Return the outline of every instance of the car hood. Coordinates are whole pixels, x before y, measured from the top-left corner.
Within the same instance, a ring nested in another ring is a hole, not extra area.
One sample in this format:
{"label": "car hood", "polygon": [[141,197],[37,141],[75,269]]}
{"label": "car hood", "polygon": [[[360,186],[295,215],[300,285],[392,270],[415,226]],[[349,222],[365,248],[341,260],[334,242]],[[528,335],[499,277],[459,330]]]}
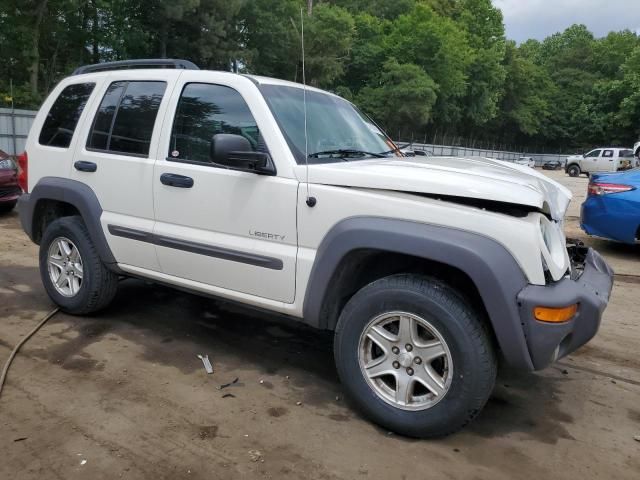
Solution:
{"label": "car hood", "polygon": [[562,220],[572,195],[568,189],[529,167],[483,157],[460,158],[456,157],[403,157],[352,161],[335,163],[309,165],[309,183],[406,192],[480,199],[532,207],[548,213],[556,220]]}

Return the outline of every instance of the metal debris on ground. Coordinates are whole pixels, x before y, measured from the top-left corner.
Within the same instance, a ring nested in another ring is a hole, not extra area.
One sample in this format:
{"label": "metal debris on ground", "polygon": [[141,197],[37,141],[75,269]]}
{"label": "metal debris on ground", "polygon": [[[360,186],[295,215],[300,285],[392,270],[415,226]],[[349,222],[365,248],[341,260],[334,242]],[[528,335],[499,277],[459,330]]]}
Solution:
{"label": "metal debris on ground", "polygon": [[258,450],[249,450],[249,452],[248,452],[250,457],[253,462],[261,461],[261,462],[265,461],[262,459],[262,453]]}
{"label": "metal debris on ground", "polygon": [[239,380],[239,378],[237,376],[234,380],[228,383],[221,385],[216,388],[219,390],[221,390],[230,386],[237,383]]}
{"label": "metal debris on ground", "polygon": [[212,365],[209,360],[208,355],[202,355],[198,354],[197,356],[202,362],[204,366],[207,373],[207,374],[211,374],[213,373],[213,369]]}
{"label": "metal debris on ground", "polygon": [[237,397],[233,394],[231,393],[227,393],[223,395],[222,394],[222,398],[235,398]]}

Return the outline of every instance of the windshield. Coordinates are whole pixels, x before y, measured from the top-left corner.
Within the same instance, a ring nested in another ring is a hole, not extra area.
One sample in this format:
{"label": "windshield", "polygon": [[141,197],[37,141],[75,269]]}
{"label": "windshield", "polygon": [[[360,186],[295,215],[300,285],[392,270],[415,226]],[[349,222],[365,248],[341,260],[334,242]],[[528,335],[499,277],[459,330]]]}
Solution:
{"label": "windshield", "polygon": [[[386,154],[395,147],[388,138],[371,120],[348,101],[330,94],[306,90],[308,146],[309,163],[319,163],[340,161],[345,159],[354,160]],[[305,164],[304,107],[304,92],[302,88],[277,85],[261,85],[260,88],[298,163]],[[361,155],[352,155],[361,151]]]}

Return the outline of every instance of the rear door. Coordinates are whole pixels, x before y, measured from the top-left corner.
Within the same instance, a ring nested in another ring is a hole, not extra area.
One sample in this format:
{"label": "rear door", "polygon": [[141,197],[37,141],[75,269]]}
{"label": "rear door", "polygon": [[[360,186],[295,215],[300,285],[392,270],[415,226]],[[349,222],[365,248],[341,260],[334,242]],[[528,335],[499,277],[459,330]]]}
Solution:
{"label": "rear door", "polygon": [[612,172],[617,171],[617,164],[618,160],[617,155],[617,151],[614,149],[604,149],[598,161],[598,167],[597,171]]}
{"label": "rear door", "polygon": [[[164,274],[213,287],[218,294],[247,301],[247,295],[290,304],[294,301],[297,246],[296,215],[298,180],[287,173],[285,157],[278,141],[279,132],[264,100],[251,80],[235,75],[184,71],[171,99],[171,113],[167,116],[162,143],[165,150],[156,164],[153,176],[156,220],[154,234],[159,258]],[[210,140],[217,134],[240,135],[248,141],[253,151],[270,154],[278,170],[277,175],[271,176],[230,169],[212,162],[210,156]],[[166,182],[168,174],[174,179],[189,179],[172,185]]]}
{"label": "rear door", "polygon": [[101,84],[98,99],[94,104],[91,119],[86,122],[81,133],[81,142],[76,149],[71,170],[71,178],[89,185],[96,194],[103,210],[101,223],[109,244],[118,263],[160,271],[153,244],[140,241],[140,237],[152,233],[154,220],[152,188],[153,169],[160,132],[160,126],[177,71],[147,70],[126,73],[118,72],[106,75]]}

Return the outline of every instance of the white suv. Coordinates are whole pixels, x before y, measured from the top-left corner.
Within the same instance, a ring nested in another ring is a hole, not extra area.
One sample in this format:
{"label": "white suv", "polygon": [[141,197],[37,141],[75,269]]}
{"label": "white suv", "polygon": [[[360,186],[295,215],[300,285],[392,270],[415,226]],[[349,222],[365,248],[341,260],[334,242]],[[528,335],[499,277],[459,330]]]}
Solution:
{"label": "white suv", "polygon": [[[495,160],[402,156],[385,134],[352,104],[331,93],[280,80],[198,69],[187,61],[134,61],[83,67],[56,87],[37,114],[20,163],[24,194],[19,205],[22,228],[40,247],[40,275],[50,298],[69,314],[89,314],[106,306],[114,297],[119,277],[132,276],[290,316],[315,327],[335,331],[335,362],[346,391],[367,417],[396,432],[418,437],[449,434],[469,422],[482,409],[492,390],[499,360],[521,370],[541,369],[587,342],[596,332],[612,286],[612,271],[595,251],[576,245],[566,246],[561,222],[571,196],[566,189],[529,168]],[[172,68],[127,68],[158,65]]]}

